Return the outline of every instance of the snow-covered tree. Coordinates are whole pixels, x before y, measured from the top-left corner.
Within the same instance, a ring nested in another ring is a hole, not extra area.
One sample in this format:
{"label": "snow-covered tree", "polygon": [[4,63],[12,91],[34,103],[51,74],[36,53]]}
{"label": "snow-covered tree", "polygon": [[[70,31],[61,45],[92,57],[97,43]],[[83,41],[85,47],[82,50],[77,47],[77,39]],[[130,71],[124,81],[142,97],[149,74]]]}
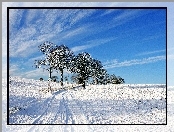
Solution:
{"label": "snow-covered tree", "polygon": [[118,77],[113,74],[113,75],[110,76],[111,83],[114,84],[120,84],[125,83],[124,79],[119,76]]}
{"label": "snow-covered tree", "polygon": [[106,72],[104,69],[103,73],[104,71],[104,76],[102,80],[102,84],[106,84],[105,85],[110,83],[111,82],[110,79],[110,75],[107,73]]}
{"label": "snow-covered tree", "polygon": [[125,83],[125,80],[119,76],[117,77],[118,79],[118,83],[121,84]]}
{"label": "snow-covered tree", "polygon": [[107,82],[108,79],[107,78],[107,71],[105,69],[101,68],[98,75],[98,83],[101,84],[107,84],[108,80]]}
{"label": "snow-covered tree", "polygon": [[[49,72],[49,79],[47,80],[51,80],[52,75],[51,77],[51,75],[53,71],[53,67],[54,67],[50,60],[49,55],[54,50],[55,46],[53,43],[47,41],[42,44],[38,46],[39,50],[45,55],[45,59],[35,60],[35,64],[34,62],[35,68],[40,68],[41,66]],[[50,88],[51,90],[50,84],[48,84]]]}
{"label": "snow-covered tree", "polygon": [[73,53],[68,47],[64,45],[59,45],[61,46],[56,46],[56,48],[54,48],[54,50],[48,55],[49,61],[53,67],[53,69],[55,69],[59,71],[60,71],[61,75],[61,86],[63,86],[63,71],[65,68],[68,69],[70,68],[70,64],[73,57]]}
{"label": "snow-covered tree", "polygon": [[101,62],[99,60],[93,59],[92,60],[92,64],[91,62],[92,68],[92,77],[94,78],[95,84],[99,84],[99,79],[100,81],[103,75],[102,74],[103,70],[102,72],[102,67],[103,67]]}
{"label": "snow-covered tree", "polygon": [[41,60],[35,60],[35,64],[34,62],[36,68],[41,68],[39,67],[43,66],[43,68],[47,70],[48,72],[49,70],[49,78],[51,78],[51,74],[53,71],[53,66],[50,62],[48,56],[53,50],[55,46],[54,47],[53,43],[47,41],[42,44],[38,46],[39,50],[45,55],[45,59]]}
{"label": "snow-covered tree", "polygon": [[71,72],[77,73],[77,78],[79,82],[79,84],[80,82],[85,89],[85,83],[89,78],[90,77],[92,76],[92,59],[90,55],[91,54],[89,54],[85,52],[84,53],[80,53],[72,59],[71,64]]}

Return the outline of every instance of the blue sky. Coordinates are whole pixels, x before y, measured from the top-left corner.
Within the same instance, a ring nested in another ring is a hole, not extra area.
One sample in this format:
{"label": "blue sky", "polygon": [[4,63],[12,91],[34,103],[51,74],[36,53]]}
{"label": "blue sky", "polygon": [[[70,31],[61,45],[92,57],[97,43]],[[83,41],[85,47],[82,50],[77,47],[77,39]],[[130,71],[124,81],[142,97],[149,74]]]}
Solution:
{"label": "blue sky", "polygon": [[[28,10],[11,10],[10,11],[10,50],[10,75],[36,79],[42,77],[46,79],[48,77],[48,73],[42,69],[36,69],[32,67],[35,59],[43,58],[37,47],[39,45],[46,41],[50,41],[57,45],[64,44],[77,54],[84,51],[90,53],[93,58],[100,60],[107,70],[109,74],[114,74],[125,79],[126,83],[166,83],[166,33],[166,21],[165,10],[139,9],[118,9],[86,10],[88,9],[82,10],[61,10],[40,10],[36,9]],[[59,73],[54,73],[55,75],[59,75]]]}

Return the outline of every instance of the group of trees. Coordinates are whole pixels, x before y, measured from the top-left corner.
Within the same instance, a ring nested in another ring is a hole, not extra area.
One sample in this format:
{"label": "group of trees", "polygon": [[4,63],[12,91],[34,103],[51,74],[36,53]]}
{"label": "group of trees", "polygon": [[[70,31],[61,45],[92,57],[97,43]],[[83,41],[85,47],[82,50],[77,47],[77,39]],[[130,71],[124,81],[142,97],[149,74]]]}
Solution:
{"label": "group of trees", "polygon": [[54,70],[61,73],[60,74],[61,76],[60,82],[62,87],[63,85],[63,74],[65,69],[73,73],[73,76],[70,78],[74,81],[80,84],[85,88],[85,82],[86,82],[90,79],[92,79],[94,84],[106,84],[110,83],[117,84],[124,83],[124,79],[120,78],[122,77],[117,77],[114,75],[109,75],[105,69],[103,67],[102,63],[98,60],[92,58],[89,53],[84,52],[79,54],[75,56],[74,54],[67,46],[63,45],[58,45],[60,46],[55,45],[52,43],[47,41],[40,45],[39,46],[39,50],[45,55],[45,59],[41,60],[35,60],[35,64],[34,62],[36,68],[40,68],[41,66],[49,72],[49,79],[53,79],[51,78],[57,79],[56,76],[52,76],[53,69]]}

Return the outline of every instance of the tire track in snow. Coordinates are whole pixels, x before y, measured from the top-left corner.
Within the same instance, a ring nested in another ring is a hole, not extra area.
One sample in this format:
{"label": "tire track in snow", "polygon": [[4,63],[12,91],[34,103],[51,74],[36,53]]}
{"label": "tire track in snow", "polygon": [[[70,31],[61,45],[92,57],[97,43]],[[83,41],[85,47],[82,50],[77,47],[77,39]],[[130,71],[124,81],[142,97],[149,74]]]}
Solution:
{"label": "tire track in snow", "polygon": [[69,106],[68,108],[68,103],[69,101],[64,98],[65,94],[66,92],[67,94],[67,90],[63,90],[65,91],[55,97],[60,99],[59,106],[57,109],[57,111],[55,115],[53,121],[52,119],[51,124],[75,124],[75,121],[73,120],[73,116],[71,112],[70,111]]}
{"label": "tire track in snow", "polygon": [[[51,114],[50,116],[47,114],[52,113],[54,112],[52,108],[53,104],[53,102],[57,102],[56,101],[55,99],[56,95],[62,94],[60,93],[64,92],[64,90],[59,90],[59,91],[54,93],[52,96],[52,97],[49,98],[44,101],[44,102],[46,109],[40,116],[36,119],[35,120],[32,124],[42,124],[44,120],[44,123],[46,121],[46,117],[50,118]],[[47,119],[47,122],[44,124],[48,124],[50,120]],[[59,105],[58,102],[57,104]]]}
{"label": "tire track in snow", "polygon": [[[54,124],[89,124],[89,122],[88,117],[87,117],[84,115],[85,113],[82,107],[82,104],[78,101],[73,99],[73,97],[71,93],[69,97],[69,95],[67,90],[65,90],[59,94],[55,94],[56,96],[54,97],[60,100],[58,105],[54,107],[50,107],[50,109],[48,109],[52,111],[52,113],[57,113],[53,115],[50,115],[47,121],[47,123]],[[52,106],[54,106],[53,103],[54,103],[54,99],[52,102]]]}
{"label": "tire track in snow", "polygon": [[69,95],[71,102],[69,105],[70,110],[72,111],[73,119],[75,119],[75,124],[90,124],[88,119],[89,118],[85,116],[85,110],[84,112],[82,105],[84,104],[79,103],[80,101],[74,99],[73,95],[71,93],[70,96]]}
{"label": "tire track in snow", "polygon": [[68,102],[67,104],[68,100],[65,100],[64,96],[65,94],[64,92],[62,95],[62,100],[60,101],[59,110],[61,115],[61,119],[63,122],[63,124],[75,124],[75,121],[73,120],[73,116],[68,106]]}
{"label": "tire track in snow", "polygon": [[68,100],[65,100],[64,95],[67,91],[65,90],[61,90],[59,91],[54,93],[53,96],[45,101],[44,101],[46,105],[45,104],[46,108],[46,110],[31,124],[73,124],[76,122],[73,119],[72,114],[69,109],[67,104]]}
{"label": "tire track in snow", "polygon": [[61,90],[57,92],[56,92],[49,98],[44,101],[45,106],[46,108],[44,112],[36,119],[34,120],[32,124],[89,124],[89,122],[88,117],[85,116],[85,112],[82,107],[83,103],[80,103],[80,101],[74,99],[74,98],[71,92],[69,97],[68,95],[69,95],[67,90]]}
{"label": "tire track in snow", "polygon": [[52,114],[48,117],[46,122],[50,124],[74,124],[74,119],[73,121],[72,115],[70,111],[66,102],[64,98],[64,94],[68,91],[64,90],[61,90],[61,91],[54,94],[55,95],[55,99],[52,102],[51,106],[49,110],[49,114],[50,113]]}
{"label": "tire track in snow", "polygon": [[[45,103],[47,106],[45,111],[31,124],[42,124],[42,122],[44,118],[44,117],[46,114],[47,112],[48,114],[48,111],[51,105],[53,100],[54,100],[55,96],[54,94],[51,98],[46,99],[46,101],[44,101],[44,105]],[[48,101],[48,104],[47,103]]]}

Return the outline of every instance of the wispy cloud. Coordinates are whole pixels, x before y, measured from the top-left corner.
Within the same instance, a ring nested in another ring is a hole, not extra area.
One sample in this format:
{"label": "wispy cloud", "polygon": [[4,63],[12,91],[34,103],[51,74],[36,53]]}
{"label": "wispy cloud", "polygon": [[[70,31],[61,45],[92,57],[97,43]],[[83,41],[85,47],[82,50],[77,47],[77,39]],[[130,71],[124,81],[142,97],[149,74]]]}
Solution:
{"label": "wispy cloud", "polygon": [[116,61],[118,60],[114,60],[104,63],[104,67],[107,69],[119,67],[122,67],[136,65],[140,65],[144,64],[153,63],[159,61],[165,60],[167,58],[164,56],[154,56],[156,57],[152,57],[140,59],[136,59],[127,61],[128,60],[121,62]]}
{"label": "wispy cloud", "polygon": [[11,73],[17,70],[18,68],[18,66],[16,65],[11,65],[10,68],[10,73]]}
{"label": "wispy cloud", "polygon": [[140,56],[153,54],[158,53],[166,52],[166,50],[157,50],[153,51],[150,51],[141,53],[136,55],[136,56]]}
{"label": "wispy cloud", "polygon": [[[75,36],[85,31],[88,26],[81,27],[77,29],[71,28],[75,25],[84,18],[85,18],[91,15],[96,11],[94,10],[43,10],[28,10],[28,11],[24,13],[24,10],[10,10],[10,56],[15,57],[19,56],[24,57],[25,57],[34,53],[33,48],[38,46],[39,44],[44,42],[45,41],[52,40],[61,36],[64,36],[61,39]],[[22,21],[22,18],[26,18],[24,19]]]}
{"label": "wispy cloud", "polygon": [[116,10],[119,11],[121,9],[110,9],[106,10],[103,14],[100,15],[103,16],[104,16],[112,13],[116,11]]}
{"label": "wispy cloud", "polygon": [[11,66],[10,64],[9,71],[9,75],[12,76],[18,76],[20,71],[19,67],[20,66],[16,64],[12,64]]}
{"label": "wispy cloud", "polygon": [[94,13],[96,10],[87,10],[83,9],[85,10],[79,10],[79,12],[75,14],[74,18],[72,19],[71,24],[77,23],[77,22],[85,17],[87,17]]}
{"label": "wispy cloud", "polygon": [[62,40],[69,39],[73,37],[77,36],[81,34],[84,34],[91,30],[92,24],[84,24],[84,25],[77,28],[68,30],[60,35],[60,36]]}
{"label": "wispy cloud", "polygon": [[81,51],[94,47],[101,45],[116,39],[117,38],[112,37],[114,38],[99,39],[88,41],[87,44],[79,46],[76,46],[71,49],[73,52]]}
{"label": "wispy cloud", "polygon": [[146,41],[158,39],[164,37],[166,37],[165,34],[154,34],[150,36],[148,36],[145,38],[140,41]]}
{"label": "wispy cloud", "polygon": [[51,37],[50,34],[49,36],[48,34],[46,39],[45,35],[41,36],[40,36],[35,40],[21,41],[17,42],[19,43],[15,45],[11,45],[9,49],[10,53],[9,52],[10,56],[11,57],[25,57],[29,56],[38,51],[38,47],[37,49],[38,45],[39,45]]}
{"label": "wispy cloud", "polygon": [[131,10],[127,11],[127,10],[123,12],[114,18],[113,17],[113,21],[117,22],[116,23],[115,26],[121,25],[127,22],[140,16],[142,14],[140,14],[142,10],[136,9],[138,10]]}
{"label": "wispy cloud", "polygon": [[[91,26],[90,24],[86,24],[77,28],[72,28],[72,27],[80,22],[80,21],[93,14],[96,10],[62,10],[28,10],[28,11],[25,15],[26,19],[22,20],[21,19],[24,15],[24,11],[18,10],[13,11],[15,12],[11,11],[10,20],[10,26],[12,27],[10,33],[11,33],[10,38],[10,56],[15,57],[19,56],[24,57],[26,57],[36,52],[37,50],[33,47],[37,47],[37,46],[45,41],[47,41],[57,39],[61,42],[65,42],[62,40],[66,40],[84,33],[86,32],[87,36],[92,35],[99,32],[101,30],[95,29],[99,26]],[[139,10],[130,10],[130,12],[124,12],[119,15],[113,19],[118,23],[114,24],[114,26],[121,24],[130,19],[131,19],[139,13]],[[100,45],[99,43],[92,44],[88,43],[83,45],[72,48],[74,51],[78,51],[87,49]],[[103,27],[103,31],[107,30],[113,27],[101,25],[100,28]],[[19,27],[21,28],[17,30],[18,26],[23,22],[25,26]]]}
{"label": "wispy cloud", "polygon": [[[113,18],[111,19],[113,20],[111,20],[104,24],[106,25],[103,27],[105,31],[105,26],[109,29],[111,29],[119,26],[131,21],[132,20],[139,17],[140,16],[144,15],[146,13],[142,12],[144,11],[139,9],[133,10],[130,9],[118,12],[120,11],[118,10],[117,15],[115,14]],[[104,14],[103,12],[104,16],[106,12],[106,14],[106,15],[111,13],[112,13],[112,11],[108,11],[107,13],[107,10]]]}
{"label": "wispy cloud", "polygon": [[138,10],[133,10],[125,11],[116,17],[115,16],[114,20],[119,21],[126,19],[135,17],[139,12],[141,10],[136,9]]}

